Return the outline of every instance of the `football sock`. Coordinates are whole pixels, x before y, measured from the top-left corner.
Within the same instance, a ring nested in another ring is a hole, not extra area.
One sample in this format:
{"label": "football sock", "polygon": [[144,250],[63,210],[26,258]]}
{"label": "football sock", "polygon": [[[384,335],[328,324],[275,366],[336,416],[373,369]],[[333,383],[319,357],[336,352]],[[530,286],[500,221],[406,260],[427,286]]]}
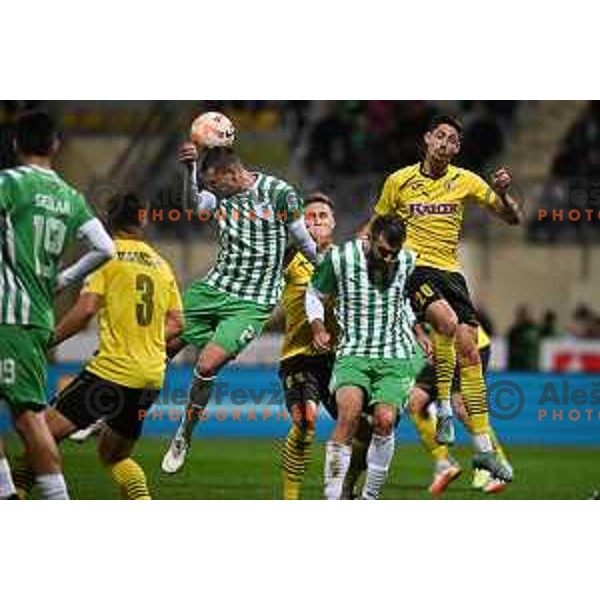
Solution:
{"label": "football sock", "polygon": [[193,431],[199,421],[200,414],[207,406],[215,381],[215,377],[206,378],[199,375],[195,370],[189,392],[189,400],[186,408],[186,412],[178,431],[177,435],[183,435],[184,439],[189,442],[192,437]]}
{"label": "football sock", "polygon": [[6,458],[0,458],[0,499],[5,499],[10,497],[16,494],[16,490],[12,478],[10,466]]}
{"label": "football sock", "polygon": [[131,458],[127,458],[109,466],[109,470],[112,477],[119,487],[123,497],[130,500],[150,500],[151,498],[147,485],[146,477],[142,468],[136,461]]}
{"label": "football sock", "polygon": [[394,434],[387,436],[380,436],[373,433],[367,455],[367,473],[365,485],[362,494],[362,499],[367,499],[374,500],[378,498],[382,487],[386,479],[393,456],[395,443],[394,438]]}
{"label": "football sock", "polygon": [[456,354],[453,337],[434,333],[433,338],[435,357],[435,369],[437,393],[437,403],[440,416],[452,416],[451,393],[452,382],[455,370],[456,358]]}
{"label": "football sock", "polygon": [[426,450],[428,451],[436,463],[449,462],[449,452],[447,446],[439,444],[435,439],[436,427],[436,418],[428,414],[424,414],[418,411],[411,415],[421,441]]}
{"label": "football sock", "polygon": [[302,428],[295,423],[293,423],[286,438],[282,453],[283,473],[283,496],[285,500],[297,500],[300,496],[300,488],[307,468],[310,461],[311,448],[315,433],[314,429]]}
{"label": "football sock", "polygon": [[352,449],[350,444],[342,444],[331,441],[326,444],[325,468],[324,472],[325,480],[325,487],[324,491],[326,500],[337,500],[341,498],[344,480],[350,464]]}
{"label": "football sock", "polygon": [[54,473],[50,474],[45,474],[36,476],[35,480],[44,499],[51,500],[69,500],[69,497],[64,476],[60,473]]}
{"label": "football sock", "polygon": [[494,451],[495,451],[500,459],[504,462],[509,462],[506,454],[493,428],[490,426],[489,434],[492,442]]}
{"label": "football sock", "polygon": [[460,366],[460,377],[461,391],[465,408],[469,418],[475,447],[479,452],[487,452],[492,451],[492,447],[491,440],[489,435],[490,431],[486,395],[486,387],[481,363],[476,364]]}

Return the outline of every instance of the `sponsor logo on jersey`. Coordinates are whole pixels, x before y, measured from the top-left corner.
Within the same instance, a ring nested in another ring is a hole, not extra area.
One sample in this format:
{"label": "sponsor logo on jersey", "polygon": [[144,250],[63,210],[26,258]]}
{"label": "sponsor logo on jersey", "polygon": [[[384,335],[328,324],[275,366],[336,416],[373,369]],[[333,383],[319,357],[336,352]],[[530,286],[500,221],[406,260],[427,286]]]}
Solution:
{"label": "sponsor logo on jersey", "polygon": [[410,216],[426,216],[437,215],[435,216],[453,215],[457,213],[459,205],[456,203],[438,203],[434,204],[412,203],[409,206]]}

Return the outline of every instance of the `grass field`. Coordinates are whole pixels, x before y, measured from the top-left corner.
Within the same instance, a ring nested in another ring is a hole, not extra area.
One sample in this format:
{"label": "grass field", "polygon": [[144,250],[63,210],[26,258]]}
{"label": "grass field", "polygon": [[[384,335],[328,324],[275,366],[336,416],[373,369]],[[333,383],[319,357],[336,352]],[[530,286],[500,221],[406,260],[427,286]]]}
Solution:
{"label": "grass field", "polygon": [[[168,439],[147,438],[141,440],[137,448],[136,456],[146,471],[153,496],[157,499],[276,499],[281,497],[281,484],[279,466],[279,450],[281,441],[216,439],[199,438],[194,440],[194,445],[184,470],[175,476],[161,474],[160,464]],[[600,486],[600,448],[521,447],[511,448],[511,457],[516,477],[514,482],[503,494],[491,497],[470,489],[470,472],[466,468],[464,475],[449,488],[444,497],[448,499],[585,499],[596,486]],[[82,446],[67,441],[62,446],[66,473],[72,497],[82,499],[117,499],[118,494],[107,474],[97,461],[95,454],[95,443],[91,441]],[[431,476],[431,462],[419,445],[398,445],[390,477],[382,497],[389,499],[428,499],[427,487]],[[319,444],[315,448],[313,461],[306,478],[303,493],[303,498],[318,499],[322,495],[323,446]],[[455,454],[465,468],[469,466],[470,450],[466,447],[458,447]]]}

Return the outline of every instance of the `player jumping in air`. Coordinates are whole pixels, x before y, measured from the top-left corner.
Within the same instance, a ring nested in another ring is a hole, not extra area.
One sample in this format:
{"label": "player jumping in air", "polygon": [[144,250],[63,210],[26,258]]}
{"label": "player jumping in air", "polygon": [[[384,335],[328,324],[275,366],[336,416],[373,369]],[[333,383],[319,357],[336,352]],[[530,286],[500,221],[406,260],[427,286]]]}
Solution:
{"label": "player jumping in air", "polygon": [[417,253],[417,265],[411,281],[409,293],[418,320],[427,320],[434,328],[435,368],[438,402],[437,438],[440,443],[452,444],[454,440],[451,400],[451,387],[457,356],[460,374],[460,386],[466,409],[472,425],[475,452],[473,466],[488,470],[494,477],[509,481],[512,475],[496,457],[490,435],[485,382],[477,345],[478,319],[470,298],[466,281],[461,272],[458,254],[460,232],[465,206],[470,202],[477,203],[510,224],[521,223],[521,210],[508,192],[512,179],[506,168],[500,168],[493,175],[491,187],[480,177],[469,171],[454,166],[450,163],[460,153],[462,128],[458,121],[451,117],[439,117],[434,119],[424,137],[425,153],[422,162],[401,169],[387,178],[375,210],[376,215],[395,215],[407,222],[407,246]]}
{"label": "player jumping in air", "polygon": [[203,409],[207,406],[218,373],[260,334],[280,296],[283,283],[282,270],[288,239],[314,264],[317,259],[317,246],[305,227],[302,199],[291,185],[280,179],[246,169],[230,148],[212,148],[206,151],[201,164],[201,174],[207,190],[199,192],[196,171],[198,155],[194,144],[187,144],[181,149],[180,160],[187,165],[192,205],[197,209],[212,212],[219,226],[218,254],[215,263],[206,276],[192,284],[184,295],[185,329],[180,339],[175,341],[170,350],[171,357],[188,344],[194,346],[198,352],[186,410],[162,462],[164,472],[174,473],[181,469],[191,443],[193,430]]}
{"label": "player jumping in air", "polygon": [[[0,399],[7,402],[12,414],[16,431],[23,442],[27,459],[43,497],[50,499],[68,499],[59,452],[42,414],[46,406],[46,355],[54,328],[54,298],[64,287],[79,281],[112,257],[115,246],[98,219],[91,214],[82,195],[62,180],[51,166],[60,146],[56,125],[45,112],[36,111],[22,115],[16,125],[15,144],[22,166],[0,172]],[[77,263],[58,273],[59,262],[67,245],[76,238],[84,241],[91,248]],[[7,480],[7,463],[0,458],[0,479]]]}
{"label": "player jumping in air", "polygon": [[[147,207],[136,195],[116,195],[109,201],[108,218],[109,228],[115,240],[116,257],[91,275],[86,282],[77,302],[58,324],[53,343],[59,344],[84,329],[94,316],[98,314],[100,332],[99,349],[84,369],[58,396],[57,400],[46,412],[46,421],[56,441],[60,442],[75,431],[84,429],[102,418],[98,434],[98,455],[126,499],[151,499],[143,469],[130,455],[141,433],[144,417],[159,394],[163,384],[166,360],[166,342],[182,331],[182,306],[176,280],[169,265],[144,239],[145,218],[141,218]],[[28,492],[29,479],[23,469],[16,469],[14,479],[20,491]]]}
{"label": "player jumping in air", "polygon": [[[414,320],[405,300],[405,286],[415,266],[415,253],[402,248],[405,238],[405,225],[394,216],[376,217],[372,223],[370,240],[356,239],[330,251],[313,276],[305,301],[307,317],[312,326],[314,343],[318,349],[329,350],[331,336],[325,325],[323,300],[333,295],[336,303],[335,311],[340,332],[330,389],[335,392],[338,414],[336,426],[326,447],[325,472],[325,498],[341,500],[344,481],[351,459],[353,437],[356,432],[365,404],[373,405],[373,431],[367,454],[367,477],[362,493],[362,499],[377,499],[388,472],[394,453],[394,429],[398,415],[408,400],[410,390],[423,363],[423,355],[413,332]],[[422,333],[422,327],[416,325],[418,332]]]}
{"label": "player jumping in air", "polygon": [[[292,425],[286,438],[282,454],[283,470],[283,497],[288,500],[299,499],[301,485],[310,460],[310,456],[320,404],[330,407],[331,394],[329,386],[334,360],[333,349],[319,353],[313,344],[311,327],[306,318],[304,303],[305,293],[314,272],[314,266],[299,251],[295,251],[284,273],[285,283],[281,301],[285,319],[285,332],[280,362],[280,374],[287,408],[292,418]],[[324,253],[331,247],[335,220],[333,202],[328,196],[319,193],[309,195],[305,204],[305,217],[308,229],[317,242],[320,251]],[[330,303],[326,308],[326,324],[334,329],[335,317]]]}

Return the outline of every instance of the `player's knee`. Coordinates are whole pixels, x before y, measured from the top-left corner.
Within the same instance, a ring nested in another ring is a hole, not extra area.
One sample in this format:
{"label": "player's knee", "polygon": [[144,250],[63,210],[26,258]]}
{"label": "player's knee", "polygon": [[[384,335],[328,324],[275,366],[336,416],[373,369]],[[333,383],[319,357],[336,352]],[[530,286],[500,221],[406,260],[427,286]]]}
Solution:
{"label": "player's knee", "polygon": [[378,411],[374,418],[373,425],[373,431],[376,435],[385,436],[390,436],[394,428],[395,420],[395,411],[390,409],[391,410],[386,410]]}
{"label": "player's knee", "polygon": [[445,318],[438,321],[438,322],[434,327],[437,333],[444,336],[452,338],[456,336],[458,329],[458,320],[456,316],[452,313],[445,316]]}

